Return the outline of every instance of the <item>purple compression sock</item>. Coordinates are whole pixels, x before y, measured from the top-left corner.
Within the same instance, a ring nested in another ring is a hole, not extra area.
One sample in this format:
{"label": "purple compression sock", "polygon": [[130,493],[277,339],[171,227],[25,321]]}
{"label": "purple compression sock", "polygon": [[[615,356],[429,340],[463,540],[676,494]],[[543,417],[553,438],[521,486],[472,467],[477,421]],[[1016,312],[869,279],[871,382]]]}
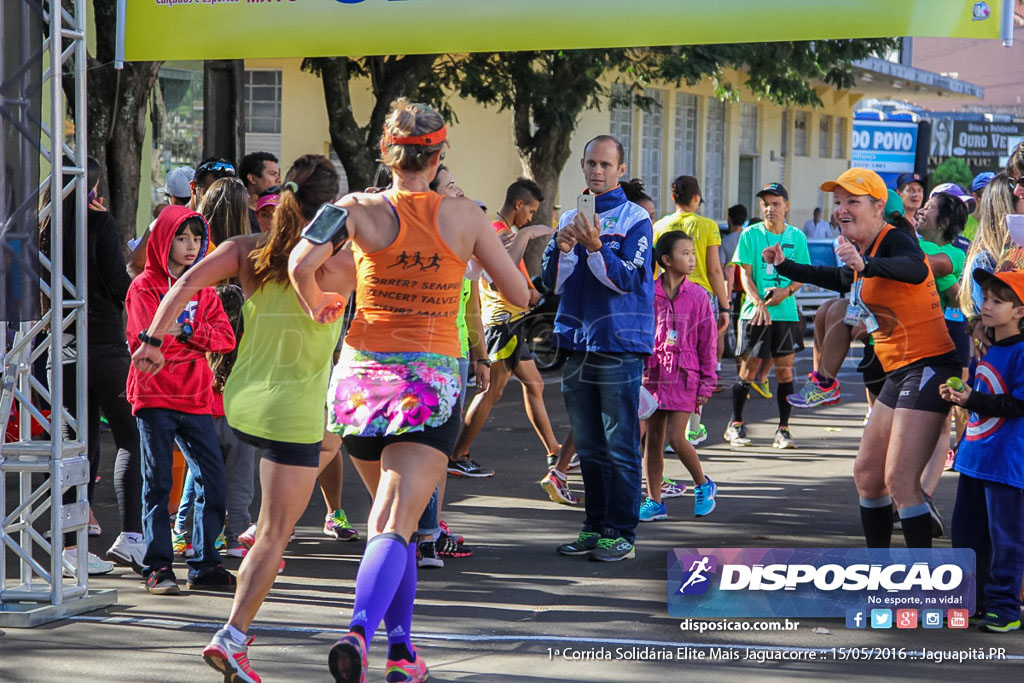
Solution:
{"label": "purple compression sock", "polygon": [[408,554],[405,572],[390,604],[383,617],[388,636],[389,652],[403,656],[389,656],[390,659],[405,658],[406,651],[411,656],[412,649],[410,641],[411,622],[414,608],[414,602],[417,584],[417,559],[416,546],[413,542],[408,547]]}
{"label": "purple compression sock", "polygon": [[357,574],[353,615],[350,625],[350,630],[360,627],[364,632],[366,643],[368,648],[375,631],[400,585],[408,563],[408,544],[402,536],[392,533],[383,533],[368,540]]}

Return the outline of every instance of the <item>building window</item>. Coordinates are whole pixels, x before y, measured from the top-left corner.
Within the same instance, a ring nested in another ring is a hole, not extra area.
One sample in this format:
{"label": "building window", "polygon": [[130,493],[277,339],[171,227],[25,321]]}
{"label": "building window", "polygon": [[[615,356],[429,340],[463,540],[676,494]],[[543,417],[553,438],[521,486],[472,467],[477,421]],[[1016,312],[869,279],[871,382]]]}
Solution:
{"label": "building window", "polygon": [[793,135],[794,151],[794,156],[809,156],[808,143],[809,112],[797,111],[794,116],[794,131]]}
{"label": "building window", "polygon": [[705,214],[715,220],[721,219],[724,214],[725,175],[726,103],[713,97],[708,99],[706,125],[705,176],[702,188],[705,194],[704,198],[706,203]]}
{"label": "building window", "polygon": [[741,154],[757,154],[759,150],[758,139],[759,120],[758,111],[758,105],[750,103],[742,103],[740,106],[740,139],[739,141]]}
{"label": "building window", "polygon": [[845,158],[845,152],[846,134],[847,122],[846,117],[836,117],[833,129],[833,137],[832,154],[834,158]]}
{"label": "building window", "polygon": [[245,122],[245,152],[265,151],[281,159],[281,94],[282,72],[278,70],[245,70],[244,104]]}
{"label": "building window", "polygon": [[[628,166],[631,162],[631,144],[633,136],[633,110],[632,101],[629,89],[623,84],[615,83],[612,87],[613,102],[610,108],[610,135],[619,141],[624,149],[624,160]],[[628,104],[614,101],[623,99],[628,100]]]}
{"label": "building window", "polygon": [[664,209],[661,202],[661,191],[663,182],[662,171],[662,146],[664,122],[665,91],[647,88],[644,93],[645,97],[650,98],[653,102],[649,111],[644,111],[641,135],[641,160],[640,164],[641,176],[647,191],[650,195],[658,212]]}
{"label": "building window", "polygon": [[699,110],[699,97],[693,94],[677,92],[676,97],[674,136],[674,178],[683,175],[696,175],[697,159],[697,134]]}
{"label": "building window", "polygon": [[833,117],[830,115],[821,115],[819,124],[818,155],[821,158],[827,158],[831,156],[830,146],[832,142],[832,133]]}
{"label": "building window", "polygon": [[246,70],[245,75],[245,133],[281,134],[281,70]]}

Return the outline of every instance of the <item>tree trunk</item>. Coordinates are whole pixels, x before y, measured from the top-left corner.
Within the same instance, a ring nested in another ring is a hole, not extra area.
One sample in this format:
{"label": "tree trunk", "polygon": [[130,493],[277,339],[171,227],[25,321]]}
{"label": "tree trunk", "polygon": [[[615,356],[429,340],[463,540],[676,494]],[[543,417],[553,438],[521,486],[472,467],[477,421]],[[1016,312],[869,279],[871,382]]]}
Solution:
{"label": "tree trunk", "polygon": [[366,135],[353,116],[350,89],[350,64],[348,59],[343,57],[317,59],[318,69],[322,80],[329,125],[329,132],[332,146],[346,172],[350,191],[360,191],[373,183],[374,177],[376,155],[371,156],[366,144]]}
{"label": "tree trunk", "polygon": [[205,60],[204,66],[203,158],[219,157],[238,165],[245,153],[244,100],[244,60]]}
{"label": "tree trunk", "polygon": [[136,217],[139,200],[141,153],[145,138],[146,113],[150,95],[162,62],[126,62],[121,72],[113,68],[116,16],[116,0],[94,0],[96,35],[96,57],[88,57],[87,90],[87,141],[89,154],[97,160],[104,171],[100,194],[107,199],[106,204],[117,222],[123,243],[136,235]]}
{"label": "tree trunk", "polygon": [[[400,57],[366,57],[362,69],[346,58],[320,58],[309,61],[309,67],[320,75],[323,85],[332,146],[347,174],[350,191],[358,191],[375,184],[380,135],[392,101],[403,96],[415,100],[419,95],[422,83],[431,76],[436,55],[412,55]],[[374,104],[368,124],[364,127],[357,124],[352,111],[350,83],[357,70],[369,73],[374,97]]]}

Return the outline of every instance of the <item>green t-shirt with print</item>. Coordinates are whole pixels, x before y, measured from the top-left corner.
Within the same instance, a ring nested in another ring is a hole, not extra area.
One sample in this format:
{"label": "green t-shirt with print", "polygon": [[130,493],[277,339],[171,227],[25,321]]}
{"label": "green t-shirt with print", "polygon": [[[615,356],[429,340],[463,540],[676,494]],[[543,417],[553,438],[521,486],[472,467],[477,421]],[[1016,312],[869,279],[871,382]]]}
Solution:
{"label": "green t-shirt with print", "polygon": [[[780,243],[787,258],[802,264],[810,264],[810,260],[806,237],[802,231],[794,226],[786,224],[782,234],[776,234],[768,230],[765,223],[760,223],[745,229],[741,234],[732,263],[751,266],[753,279],[759,295],[763,296],[768,289],[788,286],[792,281],[778,273],[774,266],[763,261],[761,252],[766,248]],[[773,305],[769,302],[768,310],[773,321],[799,321],[799,313],[795,296],[788,296],[781,303]],[[752,319],[754,312],[754,305],[749,297],[745,297],[740,316],[742,320]]]}

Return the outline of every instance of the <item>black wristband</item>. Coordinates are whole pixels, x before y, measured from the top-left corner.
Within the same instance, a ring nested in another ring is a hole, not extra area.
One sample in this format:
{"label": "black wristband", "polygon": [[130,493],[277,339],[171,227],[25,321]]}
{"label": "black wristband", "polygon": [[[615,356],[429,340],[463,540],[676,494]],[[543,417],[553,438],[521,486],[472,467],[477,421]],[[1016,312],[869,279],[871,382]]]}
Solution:
{"label": "black wristband", "polygon": [[482,364],[488,367],[491,367],[492,363],[492,361],[488,359],[483,358],[475,360],[477,364]]}
{"label": "black wristband", "polygon": [[159,338],[148,335],[148,330],[143,330],[139,332],[137,339],[144,344],[150,345],[156,348],[160,348],[162,346],[163,340]]}

